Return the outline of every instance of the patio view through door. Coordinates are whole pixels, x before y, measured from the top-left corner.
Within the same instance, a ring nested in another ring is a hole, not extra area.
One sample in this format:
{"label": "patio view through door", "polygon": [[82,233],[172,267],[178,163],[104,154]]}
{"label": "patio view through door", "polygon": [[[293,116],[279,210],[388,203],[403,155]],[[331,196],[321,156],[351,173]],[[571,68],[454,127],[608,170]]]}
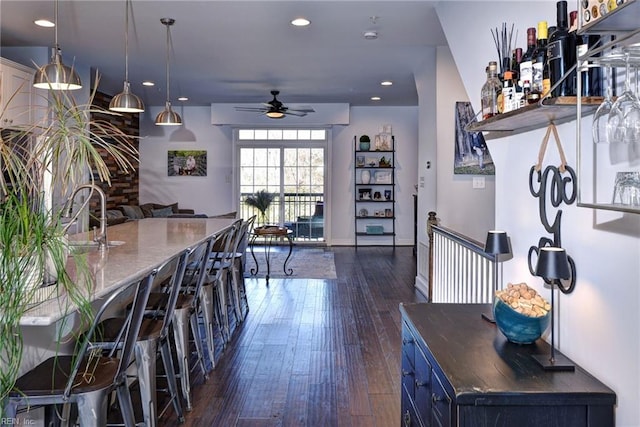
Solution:
{"label": "patio view through door", "polygon": [[249,130],[243,129],[238,132],[237,151],[237,162],[239,193],[239,211],[244,219],[258,213],[257,226],[260,219],[259,213],[253,208],[243,203],[248,196],[264,189],[276,196],[267,212],[266,218],[268,224],[284,225],[293,231],[295,241],[324,242],[324,211],[327,143],[325,130],[300,130],[290,129]]}

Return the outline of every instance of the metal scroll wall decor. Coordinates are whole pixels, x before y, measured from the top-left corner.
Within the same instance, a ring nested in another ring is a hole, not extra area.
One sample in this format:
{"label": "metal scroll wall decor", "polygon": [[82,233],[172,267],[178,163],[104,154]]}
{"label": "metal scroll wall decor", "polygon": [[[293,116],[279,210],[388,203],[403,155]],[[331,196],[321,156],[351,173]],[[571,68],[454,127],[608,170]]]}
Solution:
{"label": "metal scroll wall decor", "polygon": [[[530,246],[528,254],[528,264],[531,274],[535,276],[535,268],[540,250],[544,246],[562,247],[561,228],[562,210],[558,208],[563,204],[570,205],[575,202],[577,195],[577,182],[575,170],[567,165],[565,156],[555,126],[550,124],[541,145],[537,164],[532,167],[529,174],[529,189],[531,194],[538,199],[540,221],[551,237],[544,236],[539,239],[537,246]],[[561,157],[561,163],[559,167],[548,165],[542,170],[542,165],[549,137],[552,131]],[[571,272],[571,277],[558,285],[558,289],[565,294],[572,292],[575,286],[576,278],[576,267],[574,261],[569,255],[568,259]],[[545,278],[545,283],[551,284],[551,281]],[[552,213],[555,208],[555,215]]]}

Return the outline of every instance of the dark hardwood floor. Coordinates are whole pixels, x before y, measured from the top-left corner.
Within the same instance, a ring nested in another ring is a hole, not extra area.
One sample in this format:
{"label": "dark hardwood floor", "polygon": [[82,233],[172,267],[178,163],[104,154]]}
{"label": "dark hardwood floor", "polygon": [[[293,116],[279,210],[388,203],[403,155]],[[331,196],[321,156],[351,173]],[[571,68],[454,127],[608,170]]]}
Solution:
{"label": "dark hardwood floor", "polygon": [[[334,252],[338,280],[298,279],[271,279],[268,288],[263,279],[246,279],[250,311],[245,321],[236,328],[232,341],[224,350],[206,382],[196,377],[193,391],[194,409],[186,414],[185,426],[395,426],[400,424],[400,324],[399,303],[425,300],[413,288],[416,269],[411,247],[373,247],[365,248],[338,247],[325,249]],[[165,426],[180,426],[171,412],[162,417],[159,424]]]}

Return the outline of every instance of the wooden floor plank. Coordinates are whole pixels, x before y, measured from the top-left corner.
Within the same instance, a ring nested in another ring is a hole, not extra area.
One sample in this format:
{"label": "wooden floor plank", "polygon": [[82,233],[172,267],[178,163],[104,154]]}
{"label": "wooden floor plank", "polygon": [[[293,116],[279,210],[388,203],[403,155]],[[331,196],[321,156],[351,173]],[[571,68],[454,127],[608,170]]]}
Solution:
{"label": "wooden floor plank", "polygon": [[164,426],[248,427],[303,426],[392,426],[400,424],[400,326],[399,303],[425,300],[413,288],[416,273],[412,247],[367,247],[363,248],[337,247],[324,249],[334,252],[337,279],[271,279],[268,288],[263,278],[247,278],[246,284],[250,310],[245,321],[234,326],[232,341],[218,355],[215,371],[210,372],[208,381],[196,374],[193,388],[194,409],[186,414],[186,423],[179,424],[170,410],[158,423]]}

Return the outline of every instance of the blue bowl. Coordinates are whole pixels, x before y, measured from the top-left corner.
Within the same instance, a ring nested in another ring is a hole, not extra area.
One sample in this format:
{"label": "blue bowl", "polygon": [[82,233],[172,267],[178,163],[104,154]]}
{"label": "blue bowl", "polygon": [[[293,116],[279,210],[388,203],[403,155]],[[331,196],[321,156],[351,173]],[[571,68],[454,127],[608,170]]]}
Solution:
{"label": "blue bowl", "polygon": [[493,311],[496,324],[500,330],[510,342],[521,344],[529,344],[534,342],[540,338],[549,325],[550,317],[550,313],[540,317],[530,317],[517,312],[497,296],[494,300]]}

